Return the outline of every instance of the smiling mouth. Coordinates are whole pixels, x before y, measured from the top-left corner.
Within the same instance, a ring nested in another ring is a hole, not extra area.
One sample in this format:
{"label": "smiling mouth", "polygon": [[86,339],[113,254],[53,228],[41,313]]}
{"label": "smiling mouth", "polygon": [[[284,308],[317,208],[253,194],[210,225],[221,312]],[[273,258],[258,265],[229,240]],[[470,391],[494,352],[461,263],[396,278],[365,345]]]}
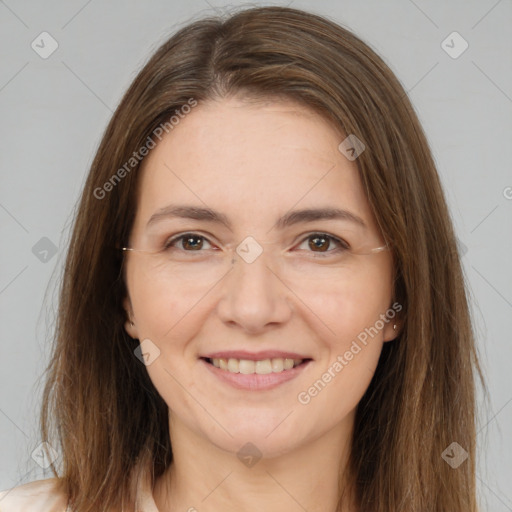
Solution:
{"label": "smiling mouth", "polygon": [[283,373],[297,367],[305,364],[311,360],[310,358],[302,359],[275,358],[258,360],[254,360],[230,358],[203,358],[202,359],[219,369],[224,370],[230,373],[237,373],[249,375],[254,374],[265,375],[275,373]]}

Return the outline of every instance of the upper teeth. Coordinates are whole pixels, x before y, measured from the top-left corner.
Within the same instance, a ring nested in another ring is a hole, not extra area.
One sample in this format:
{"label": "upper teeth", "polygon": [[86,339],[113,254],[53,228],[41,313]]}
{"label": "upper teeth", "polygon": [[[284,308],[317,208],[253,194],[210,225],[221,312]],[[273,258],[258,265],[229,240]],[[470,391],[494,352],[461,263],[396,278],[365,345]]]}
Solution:
{"label": "upper teeth", "polygon": [[228,359],[222,358],[213,358],[211,360],[214,366],[218,367],[221,369],[234,373],[251,374],[255,373],[260,374],[278,373],[284,370],[288,370],[300,364],[304,360],[300,359],[277,358],[252,361],[254,360],[236,359],[232,358]]}

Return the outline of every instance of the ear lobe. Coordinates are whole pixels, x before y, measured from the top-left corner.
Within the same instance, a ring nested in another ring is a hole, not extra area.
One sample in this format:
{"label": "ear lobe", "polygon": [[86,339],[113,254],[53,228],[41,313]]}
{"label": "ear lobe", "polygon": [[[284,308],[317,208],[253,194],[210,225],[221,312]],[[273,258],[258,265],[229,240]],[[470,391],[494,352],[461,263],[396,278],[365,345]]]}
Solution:
{"label": "ear lobe", "polygon": [[400,333],[401,325],[398,319],[393,319],[387,323],[384,327],[383,332],[383,341],[385,342],[392,341],[396,339]]}
{"label": "ear lobe", "polygon": [[133,319],[134,317],[130,299],[126,296],[123,301],[123,307],[125,311],[127,319],[124,324],[125,330],[129,336],[134,339],[138,339],[138,335],[136,326]]}

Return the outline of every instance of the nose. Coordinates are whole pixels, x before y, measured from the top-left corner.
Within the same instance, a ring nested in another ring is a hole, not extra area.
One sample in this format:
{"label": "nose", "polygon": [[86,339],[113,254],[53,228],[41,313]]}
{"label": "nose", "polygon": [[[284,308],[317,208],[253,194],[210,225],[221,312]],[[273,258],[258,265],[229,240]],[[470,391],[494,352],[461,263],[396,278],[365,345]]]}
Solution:
{"label": "nose", "polygon": [[220,283],[222,288],[221,295],[218,305],[218,314],[222,321],[228,324],[236,325],[248,332],[255,333],[263,331],[271,325],[283,324],[290,319],[292,313],[291,300],[291,292],[281,279],[268,257],[271,251],[264,250],[254,261],[246,260],[237,254],[233,255],[231,269]]}

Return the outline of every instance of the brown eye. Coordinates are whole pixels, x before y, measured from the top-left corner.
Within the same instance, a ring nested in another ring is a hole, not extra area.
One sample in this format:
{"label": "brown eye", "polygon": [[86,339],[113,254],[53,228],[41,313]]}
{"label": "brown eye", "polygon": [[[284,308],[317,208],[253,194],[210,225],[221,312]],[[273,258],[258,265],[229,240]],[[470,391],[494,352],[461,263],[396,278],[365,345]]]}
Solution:
{"label": "brown eye", "polygon": [[[315,253],[320,256],[334,254],[343,251],[349,250],[349,247],[347,243],[333,236],[323,233],[314,233],[303,240],[301,245],[308,241],[308,249],[305,251]],[[331,249],[332,244],[337,245],[337,248]]]}
{"label": "brown eye", "polygon": [[315,235],[308,238],[309,242],[309,247],[313,249],[319,249],[321,253],[327,251],[328,248],[330,243],[330,239],[328,237],[324,236],[319,236]]}
{"label": "brown eye", "polygon": [[182,237],[183,243],[183,247],[186,249],[199,250],[202,248],[203,244],[203,237],[195,235],[189,235],[191,236],[186,236]]}
{"label": "brown eye", "polygon": [[[204,242],[209,243],[204,236],[193,233],[186,233],[172,238],[167,241],[164,247],[165,250],[175,249],[182,250],[186,252],[200,252],[203,248]],[[181,248],[179,243],[181,242]],[[177,248],[175,246],[178,244]]]}

